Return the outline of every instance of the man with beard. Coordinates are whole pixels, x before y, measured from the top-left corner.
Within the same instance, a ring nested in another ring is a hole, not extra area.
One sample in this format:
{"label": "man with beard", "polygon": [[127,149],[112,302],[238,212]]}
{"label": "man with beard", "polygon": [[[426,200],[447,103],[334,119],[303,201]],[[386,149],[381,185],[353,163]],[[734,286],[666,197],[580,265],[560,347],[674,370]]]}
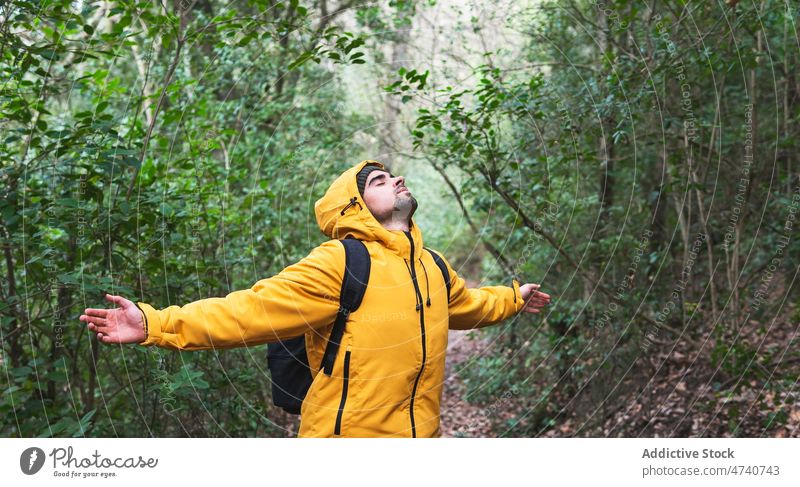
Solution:
{"label": "man with beard", "polygon": [[[80,318],[102,343],[135,343],[178,350],[198,350],[252,346],[304,336],[309,365],[315,375],[302,403],[299,437],[439,437],[439,419],[448,331],[472,329],[497,324],[521,312],[538,313],[551,301],[549,295],[539,291],[539,284],[521,284],[514,278],[509,286],[467,287],[465,282],[438,252],[423,247],[421,231],[412,218],[418,203],[405,184],[405,178],[391,174],[380,162],[368,160],[356,164],[338,177],[315,205],[316,218],[322,232],[331,239],[318,246],[306,257],[272,277],[258,281],[249,289],[159,310],[144,302],[135,303],[120,296],[105,296],[119,307],[115,309],[87,309]],[[348,316],[339,349],[333,361],[331,373],[319,373],[326,347],[339,307],[339,296],[345,272],[345,250],[339,239],[354,238],[364,242],[372,265],[361,306]],[[449,294],[444,272],[438,272],[434,254],[442,259],[450,278]]]}

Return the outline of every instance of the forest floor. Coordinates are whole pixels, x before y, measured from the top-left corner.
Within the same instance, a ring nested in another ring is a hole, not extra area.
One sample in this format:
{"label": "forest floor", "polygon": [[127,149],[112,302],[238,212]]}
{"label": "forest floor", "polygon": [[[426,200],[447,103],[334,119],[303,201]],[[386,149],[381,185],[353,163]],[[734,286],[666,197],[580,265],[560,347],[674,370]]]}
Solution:
{"label": "forest floor", "polygon": [[[741,341],[760,350],[753,361],[748,357],[741,360],[745,372],[738,375],[721,371],[711,360],[710,344],[699,347],[680,341],[672,353],[661,353],[651,361],[660,369],[653,380],[638,388],[638,393],[630,395],[629,400],[591,434],[595,436],[692,437],[800,437],[800,391],[797,386],[800,375],[800,363],[792,352],[797,349],[798,325],[787,322],[782,326],[776,326],[766,334],[757,331],[760,325],[752,321],[743,331]],[[767,350],[780,351],[770,363],[763,363],[759,355]]]}
{"label": "forest floor", "polygon": [[447,352],[445,371],[445,380],[441,405],[441,431],[442,437],[490,437],[494,436],[491,422],[487,408],[467,402],[465,398],[466,386],[457,371],[468,366],[468,360],[481,354],[489,347],[489,343],[479,338],[479,334],[475,332],[450,331]]}
{"label": "forest floor", "polygon": [[[753,321],[743,328],[737,342],[747,344],[758,351],[752,363],[745,361],[747,374],[725,374],[711,360],[711,340],[692,343],[680,341],[674,346],[655,347],[640,377],[619,388],[628,391],[615,399],[613,406],[602,411],[603,421],[586,422],[587,417],[602,416],[595,411],[569,411],[556,418],[556,426],[542,431],[540,436],[548,437],[800,437],[800,360],[798,353],[800,323],[796,323],[797,312],[790,305],[771,327]],[[500,353],[480,332],[451,332],[448,350],[441,419],[442,437],[496,437],[504,421],[525,411],[519,401],[511,400],[494,407],[467,402],[464,398],[466,387],[458,372],[467,368],[469,359],[481,355]],[[568,403],[572,398],[559,397],[557,388],[552,399],[555,403]],[[760,359],[766,352],[775,357],[771,363],[762,364]]]}

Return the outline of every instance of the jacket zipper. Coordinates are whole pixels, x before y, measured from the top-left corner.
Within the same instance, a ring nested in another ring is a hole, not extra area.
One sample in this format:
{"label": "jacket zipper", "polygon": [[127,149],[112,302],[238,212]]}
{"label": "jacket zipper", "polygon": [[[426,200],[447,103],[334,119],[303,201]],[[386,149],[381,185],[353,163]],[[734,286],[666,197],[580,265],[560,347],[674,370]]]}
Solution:
{"label": "jacket zipper", "polygon": [[412,430],[412,437],[416,438],[416,431],[414,413],[414,407],[415,397],[419,381],[424,370],[426,359],[426,337],[424,319],[424,306],[422,306],[422,296],[418,285],[415,268],[414,253],[414,243],[412,238],[410,232],[404,232],[408,238],[411,245],[411,276],[417,298],[420,315],[421,343],[422,343],[422,364],[414,382],[410,404],[410,418]]}
{"label": "jacket zipper", "polygon": [[341,435],[341,426],[342,418],[347,397],[349,378],[349,370],[351,351],[349,345],[345,354],[344,362],[343,385],[341,399],[336,419],[334,431],[334,435]]}

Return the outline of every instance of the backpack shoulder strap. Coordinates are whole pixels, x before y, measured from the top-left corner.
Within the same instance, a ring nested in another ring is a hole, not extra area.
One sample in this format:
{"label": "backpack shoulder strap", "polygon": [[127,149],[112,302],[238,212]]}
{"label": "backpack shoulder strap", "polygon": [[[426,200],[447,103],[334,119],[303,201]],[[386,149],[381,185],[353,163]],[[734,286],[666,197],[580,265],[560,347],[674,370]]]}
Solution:
{"label": "backpack shoulder strap", "polygon": [[440,270],[443,276],[446,285],[447,293],[447,302],[450,303],[451,285],[451,281],[450,274],[446,265],[442,257],[436,252],[426,247],[423,248],[430,253],[434,260],[437,266]]}
{"label": "backpack shoulder strap", "polygon": [[329,376],[333,373],[333,366],[340,344],[349,314],[358,309],[364,296],[369,279],[371,263],[369,252],[363,242],[354,238],[349,237],[340,240],[345,249],[345,269],[340,296],[340,304],[335,321],[321,364],[324,373]]}

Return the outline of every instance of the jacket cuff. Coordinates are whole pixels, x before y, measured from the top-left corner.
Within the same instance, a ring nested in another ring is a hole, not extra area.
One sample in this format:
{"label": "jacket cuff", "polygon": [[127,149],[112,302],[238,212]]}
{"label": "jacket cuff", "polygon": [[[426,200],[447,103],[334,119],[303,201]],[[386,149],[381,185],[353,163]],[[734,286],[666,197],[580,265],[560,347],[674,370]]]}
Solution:
{"label": "jacket cuff", "polygon": [[511,288],[514,296],[513,299],[513,305],[515,310],[515,314],[520,312],[523,308],[525,304],[524,300],[523,300],[520,288],[520,282],[516,279],[512,279],[512,284]]}
{"label": "jacket cuff", "polygon": [[157,310],[148,304],[139,302],[136,303],[138,309],[142,312],[144,323],[146,337],[144,341],[137,343],[142,346],[150,346],[159,344],[161,342],[162,330],[160,317]]}

